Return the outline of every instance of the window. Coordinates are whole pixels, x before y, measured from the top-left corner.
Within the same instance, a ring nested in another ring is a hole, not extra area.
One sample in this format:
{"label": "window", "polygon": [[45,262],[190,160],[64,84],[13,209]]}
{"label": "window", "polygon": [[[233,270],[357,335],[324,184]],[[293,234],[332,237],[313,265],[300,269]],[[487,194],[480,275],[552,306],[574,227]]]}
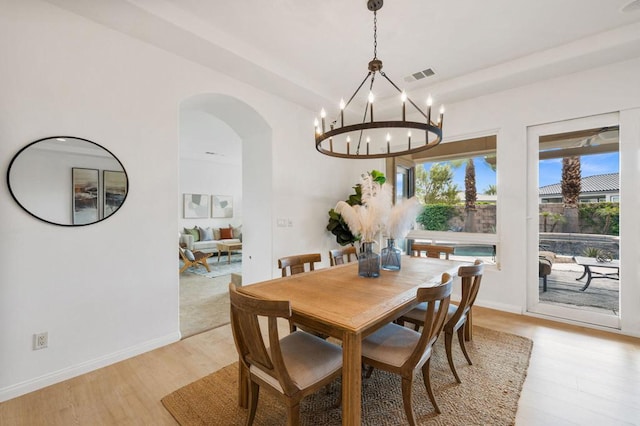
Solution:
{"label": "window", "polygon": [[420,229],[412,232],[409,239],[443,245],[450,245],[454,247],[454,258],[461,258],[467,260],[482,258],[488,263],[496,262],[497,242],[497,181],[496,136],[489,136],[465,141],[445,143],[429,151],[422,158],[413,158],[416,164],[415,193],[425,207],[418,217],[417,222]]}

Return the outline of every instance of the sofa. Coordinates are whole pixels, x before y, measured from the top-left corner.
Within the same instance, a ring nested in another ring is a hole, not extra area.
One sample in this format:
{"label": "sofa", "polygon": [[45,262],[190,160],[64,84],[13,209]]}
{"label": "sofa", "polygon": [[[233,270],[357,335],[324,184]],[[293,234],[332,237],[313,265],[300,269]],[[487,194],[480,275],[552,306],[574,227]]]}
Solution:
{"label": "sofa", "polygon": [[180,231],[179,240],[180,245],[192,251],[198,251],[208,253],[217,253],[217,243],[237,244],[242,242],[242,235],[241,226],[235,227],[230,226],[225,228],[200,227],[196,226],[193,228],[185,228]]}

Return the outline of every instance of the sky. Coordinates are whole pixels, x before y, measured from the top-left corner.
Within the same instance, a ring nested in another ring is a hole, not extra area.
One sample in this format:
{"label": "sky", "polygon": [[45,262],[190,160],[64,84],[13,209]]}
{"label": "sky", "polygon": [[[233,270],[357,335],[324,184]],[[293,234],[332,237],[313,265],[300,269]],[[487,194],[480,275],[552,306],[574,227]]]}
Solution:
{"label": "sky", "polygon": [[[586,177],[595,175],[619,172],[619,152],[584,156],[581,157],[581,173],[583,177]],[[539,186],[544,186],[561,182],[562,158],[557,159],[545,160],[540,161],[539,166]],[[476,185],[478,193],[484,193],[487,188],[491,185],[496,185],[496,174],[491,168],[481,157],[473,159],[476,171]],[[458,187],[460,191],[464,191],[464,184],[465,170],[464,166],[453,169],[453,181]],[[425,163],[424,167],[427,171],[430,169],[431,163]]]}
{"label": "sky", "polygon": [[[611,173],[615,173],[619,172],[619,152],[584,156],[581,157],[581,173],[582,177]],[[544,186],[552,184],[559,183],[561,179],[562,167],[562,158],[557,159],[541,160],[539,168],[539,178],[540,186]]]}

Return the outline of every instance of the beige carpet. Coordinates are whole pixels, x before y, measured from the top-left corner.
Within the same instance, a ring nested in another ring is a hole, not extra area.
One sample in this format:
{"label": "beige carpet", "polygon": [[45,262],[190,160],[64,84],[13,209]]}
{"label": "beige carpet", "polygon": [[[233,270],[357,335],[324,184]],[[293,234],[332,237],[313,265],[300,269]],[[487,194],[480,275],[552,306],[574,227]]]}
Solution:
{"label": "beige carpet", "polygon": [[180,327],[182,339],[229,323],[229,308],[228,285],[230,281],[230,275],[221,276],[213,278],[186,272],[180,275]]}
{"label": "beige carpet", "polygon": [[[425,425],[510,425],[514,424],[518,400],[526,374],[533,342],[523,337],[476,327],[474,331],[474,340],[466,346],[475,365],[469,367],[457,346],[454,350],[454,360],[463,384],[457,384],[448,366],[444,349],[443,339],[439,339],[432,362],[431,382],[442,413],[436,416],[425,391],[420,372],[415,377],[413,391],[413,404],[418,424]],[[246,411],[237,406],[237,362],[186,386],[163,398],[162,402],[165,407],[182,426],[201,425],[244,425]],[[406,423],[402,401],[399,377],[375,369],[370,379],[363,379],[363,425],[401,425]],[[341,425],[341,410],[333,406],[339,395],[339,380],[328,389],[322,390],[304,399],[301,408],[302,425]],[[284,425],[286,417],[283,403],[271,392],[262,389],[254,425]]]}

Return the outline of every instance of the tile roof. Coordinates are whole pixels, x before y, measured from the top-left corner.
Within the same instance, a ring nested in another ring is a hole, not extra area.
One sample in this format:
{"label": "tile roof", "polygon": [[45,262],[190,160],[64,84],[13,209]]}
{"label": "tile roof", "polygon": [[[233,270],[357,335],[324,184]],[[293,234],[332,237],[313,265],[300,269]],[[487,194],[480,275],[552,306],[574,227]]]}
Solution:
{"label": "tile roof", "polygon": [[[608,174],[595,175],[581,178],[581,193],[608,192],[619,192],[619,173],[610,173]],[[562,191],[560,182],[555,184],[547,185],[539,188],[539,195],[561,195]]]}

